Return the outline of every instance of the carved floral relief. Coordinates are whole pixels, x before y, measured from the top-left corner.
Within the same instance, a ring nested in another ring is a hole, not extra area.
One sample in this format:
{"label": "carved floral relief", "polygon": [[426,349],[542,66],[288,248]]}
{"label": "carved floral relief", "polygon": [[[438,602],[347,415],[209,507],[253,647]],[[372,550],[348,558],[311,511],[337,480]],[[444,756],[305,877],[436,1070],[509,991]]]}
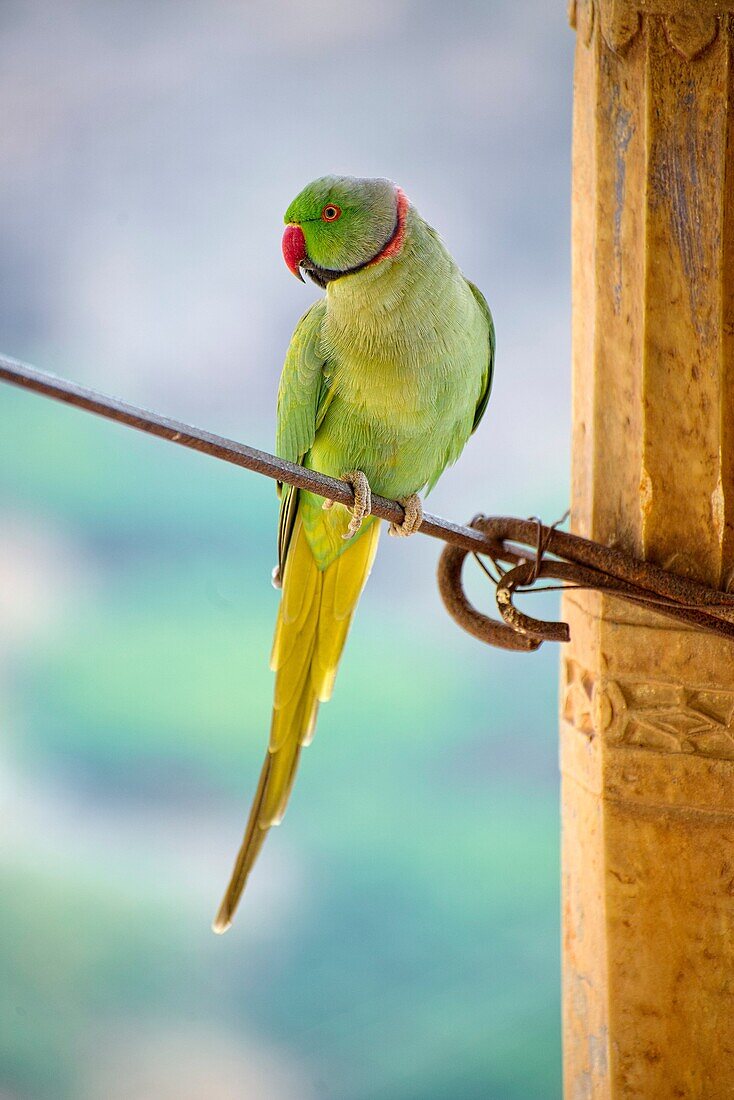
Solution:
{"label": "carved floral relief", "polygon": [[602,736],[614,742],[656,751],[693,754],[722,759],[734,759],[734,691],[716,690],[661,681],[596,678],[572,657],[564,660],[564,679],[562,689],[562,712],[564,719],[588,737]]}

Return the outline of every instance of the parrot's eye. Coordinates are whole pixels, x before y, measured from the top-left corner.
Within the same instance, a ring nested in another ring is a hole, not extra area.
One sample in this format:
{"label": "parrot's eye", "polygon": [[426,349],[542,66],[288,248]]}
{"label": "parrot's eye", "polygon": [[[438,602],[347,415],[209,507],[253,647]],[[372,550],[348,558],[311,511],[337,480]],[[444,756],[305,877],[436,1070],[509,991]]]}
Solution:
{"label": "parrot's eye", "polygon": [[340,217],[342,212],[339,206],[329,203],[323,209],[321,215],[322,219],[326,222],[331,222],[335,221]]}

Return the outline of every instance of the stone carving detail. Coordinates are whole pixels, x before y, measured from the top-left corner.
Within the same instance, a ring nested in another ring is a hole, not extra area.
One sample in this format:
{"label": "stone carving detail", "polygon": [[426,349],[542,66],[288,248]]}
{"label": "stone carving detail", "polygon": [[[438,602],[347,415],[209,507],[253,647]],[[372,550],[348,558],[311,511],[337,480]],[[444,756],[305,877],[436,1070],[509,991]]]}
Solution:
{"label": "stone carving detail", "polygon": [[642,17],[662,17],[668,41],[683,57],[690,61],[704,53],[717,37],[720,13],[734,9],[734,3],[723,3],[719,0],[689,0],[685,6],[678,0],[569,0],[569,22],[577,29],[586,45],[590,44],[597,23],[607,45],[617,53],[623,53],[638,33],[642,24]]}
{"label": "stone carving detail", "polygon": [[564,670],[561,711],[562,717],[582,733],[590,737],[594,736],[596,731],[593,716],[593,699],[596,685],[592,674],[573,659],[566,658],[563,663]]}
{"label": "stone carving detail", "polygon": [[608,46],[616,52],[621,53],[630,43],[639,31],[641,22],[640,17],[639,4],[628,0],[600,0],[601,32]]}
{"label": "stone carving detail", "polygon": [[563,718],[588,737],[602,735],[610,741],[656,751],[692,754],[721,759],[734,759],[734,691],[699,688],[661,681],[634,680],[616,681],[602,677],[597,680],[573,658],[565,658],[562,709]]}
{"label": "stone carving detail", "polygon": [[702,54],[713,42],[717,35],[718,29],[718,20],[716,15],[711,12],[701,11],[693,8],[686,12],[668,16],[664,23],[667,37],[670,43],[689,61]]}
{"label": "stone carving detail", "polygon": [[568,16],[570,24],[578,33],[586,46],[590,45],[593,33],[596,9],[595,0],[569,0]]}

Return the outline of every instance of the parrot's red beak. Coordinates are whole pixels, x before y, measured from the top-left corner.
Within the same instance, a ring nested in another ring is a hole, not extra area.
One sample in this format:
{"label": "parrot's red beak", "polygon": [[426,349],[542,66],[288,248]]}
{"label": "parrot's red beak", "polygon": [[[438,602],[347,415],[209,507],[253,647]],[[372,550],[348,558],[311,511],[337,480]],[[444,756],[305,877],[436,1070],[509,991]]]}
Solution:
{"label": "parrot's red beak", "polygon": [[285,262],[291,272],[303,282],[305,281],[299,267],[300,263],[307,258],[306,244],[303,232],[300,226],[295,224],[288,224],[285,229],[282,240],[282,251]]}

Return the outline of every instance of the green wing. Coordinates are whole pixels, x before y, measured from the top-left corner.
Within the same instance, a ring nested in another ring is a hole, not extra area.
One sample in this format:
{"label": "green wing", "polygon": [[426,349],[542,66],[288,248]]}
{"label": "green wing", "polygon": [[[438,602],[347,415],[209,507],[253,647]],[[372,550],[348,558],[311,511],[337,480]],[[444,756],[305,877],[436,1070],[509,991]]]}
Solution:
{"label": "green wing", "polygon": [[[325,369],[326,364],[320,348],[320,338],[326,307],[326,300],[321,298],[303,316],[296,327],[289,346],[280,381],[277,404],[276,450],[278,456],[292,462],[301,463],[313,444],[316,432],[328,405],[329,393]],[[278,563],[281,578],[297,512],[299,491],[288,485],[278,484],[281,501],[278,535]]]}
{"label": "green wing", "polygon": [[469,286],[487,321],[489,335],[488,358],[486,372],[484,376],[482,392],[476,408],[472,429],[472,433],[476,430],[486,410],[491,391],[493,377],[495,353],[495,331],[491,312],[485,299],[481,292],[474,284],[467,280]]}

